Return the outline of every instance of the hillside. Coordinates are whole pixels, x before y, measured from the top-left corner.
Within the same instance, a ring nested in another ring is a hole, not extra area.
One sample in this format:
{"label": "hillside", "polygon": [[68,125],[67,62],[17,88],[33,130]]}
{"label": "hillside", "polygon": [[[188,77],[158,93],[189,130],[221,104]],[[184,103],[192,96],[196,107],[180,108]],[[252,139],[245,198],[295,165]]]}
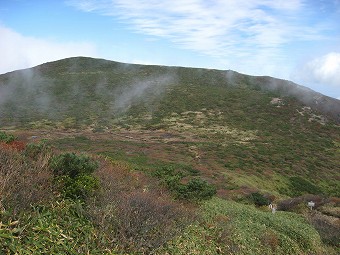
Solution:
{"label": "hillside", "polygon": [[[322,95],[292,83],[268,77],[254,77],[240,74],[236,72],[174,67],[133,65],[88,58],[71,58],[41,65],[34,68],[13,72],[0,76],[0,95],[1,128],[19,127],[31,130],[48,130],[48,135],[55,137],[54,142],[64,146],[71,146],[82,149],[83,143],[87,151],[95,150],[102,154],[129,154],[129,158],[144,158],[145,163],[155,164],[157,160],[173,163],[181,163],[192,166],[214,182],[218,182],[221,189],[236,189],[245,186],[283,193],[290,193],[285,190],[290,185],[289,178],[296,175],[305,178],[321,188],[326,193],[339,195],[339,126],[335,123],[339,122],[340,101]],[[89,144],[76,137],[85,134],[93,141]],[[103,140],[119,150],[114,151],[102,146]],[[74,135],[62,134],[66,130],[78,130]],[[272,181],[269,187],[267,177]]]}
{"label": "hillside", "polygon": [[[320,94],[291,82],[269,77],[257,77],[240,74],[231,70],[226,71],[173,67],[132,65],[103,60],[87,58],[70,58],[41,65],[34,68],[12,72],[0,76],[2,126],[10,124],[26,123],[27,119],[32,120],[44,118],[60,120],[65,116],[71,116],[81,123],[86,123],[85,113],[80,117],[78,109],[86,109],[89,118],[113,118],[128,110],[128,114],[169,114],[170,110],[178,113],[190,110],[201,110],[201,107],[209,109],[221,107],[230,107],[232,103],[227,102],[235,96],[241,96],[240,101],[245,97],[258,96],[253,99],[253,104],[257,103],[259,95],[264,96],[256,90],[271,92],[281,96],[292,96],[299,102],[323,114],[339,123],[340,119],[340,101]],[[178,97],[194,97],[195,102],[190,98],[184,102],[179,98],[174,103],[167,111],[159,106],[161,99],[172,99]],[[197,102],[196,95],[210,100],[207,102]],[[223,91],[225,96],[213,97]],[[131,107],[142,108],[136,113]],[[265,112],[269,109],[264,108],[260,111]],[[178,108],[172,108],[179,102]]]}
{"label": "hillside", "polygon": [[[334,234],[334,229],[338,230],[340,186],[339,166],[340,162],[340,101],[323,95],[288,81],[267,77],[255,77],[231,71],[191,68],[125,64],[106,60],[78,57],[43,64],[36,67],[0,75],[0,129],[17,137],[21,143],[12,145],[21,152],[8,155],[6,151],[7,145],[0,145],[1,159],[10,165],[9,157],[20,161],[20,166],[35,166],[36,162],[23,163],[35,150],[27,152],[32,144],[52,148],[54,154],[65,152],[85,153],[100,161],[100,169],[94,172],[102,186],[102,194],[86,204],[85,213],[76,209],[79,205],[57,199],[41,209],[35,208],[32,214],[40,216],[42,222],[49,221],[49,217],[63,225],[71,236],[70,245],[75,245],[77,229],[84,224],[87,232],[82,232],[80,240],[84,246],[87,239],[91,239],[91,247],[108,237],[99,235],[97,231],[114,231],[100,228],[95,223],[104,228],[100,220],[124,227],[127,222],[118,222],[105,214],[107,210],[117,209],[116,213],[132,217],[131,208],[120,208],[112,198],[141,206],[147,215],[151,209],[169,218],[160,218],[158,228],[163,229],[170,221],[177,224],[166,239],[158,240],[148,248],[141,238],[144,227],[137,224],[139,234],[130,238],[136,243],[129,243],[125,233],[117,239],[125,241],[125,252],[134,246],[157,250],[156,254],[268,254],[276,250],[281,254],[324,254],[324,243],[334,245],[340,237]],[[37,180],[28,177],[34,173],[25,174],[29,181],[17,182],[27,188],[29,182],[38,182],[32,189],[53,183],[50,171],[42,157],[43,172],[38,174]],[[280,210],[293,212],[284,212],[276,217],[258,207],[271,202],[278,203]],[[178,201],[187,208],[198,210],[200,217],[199,223],[181,209]],[[188,225],[161,210],[165,205],[182,215]],[[314,214],[308,213],[305,203],[314,199],[320,209]],[[23,229],[36,229],[29,214],[22,218],[28,225]],[[12,238],[11,245],[23,245],[28,240]],[[319,233],[304,219],[295,213],[303,213],[315,226]],[[43,225],[52,233],[59,233],[59,227]],[[7,228],[0,228],[0,237],[12,228],[9,221]],[[73,231],[70,226],[73,216],[78,224]],[[298,230],[293,227],[300,226],[310,237]],[[255,235],[258,231],[262,234],[253,239],[251,233]],[[65,219],[58,218],[58,214],[65,215]],[[236,235],[241,235],[244,239],[237,240]],[[8,200],[19,200],[8,195]],[[188,252],[197,248],[199,253]],[[61,235],[56,234],[45,242]],[[59,192],[55,190],[48,197]],[[85,245],[82,251],[90,249]],[[95,219],[88,221],[89,215]],[[197,203],[200,199],[208,201]]]}

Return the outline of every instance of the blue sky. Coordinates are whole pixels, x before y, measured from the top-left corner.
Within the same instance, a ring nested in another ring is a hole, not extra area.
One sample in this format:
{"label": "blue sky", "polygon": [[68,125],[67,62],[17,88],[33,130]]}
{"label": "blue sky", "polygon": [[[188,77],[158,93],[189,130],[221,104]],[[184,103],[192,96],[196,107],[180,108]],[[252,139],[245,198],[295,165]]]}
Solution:
{"label": "blue sky", "polygon": [[171,0],[102,0],[98,1],[88,0],[0,0],[0,73],[33,66],[50,61],[73,56],[89,56],[130,63],[200,67],[226,70],[230,69],[252,75],[267,75],[293,81],[335,98],[340,98],[340,0]]}

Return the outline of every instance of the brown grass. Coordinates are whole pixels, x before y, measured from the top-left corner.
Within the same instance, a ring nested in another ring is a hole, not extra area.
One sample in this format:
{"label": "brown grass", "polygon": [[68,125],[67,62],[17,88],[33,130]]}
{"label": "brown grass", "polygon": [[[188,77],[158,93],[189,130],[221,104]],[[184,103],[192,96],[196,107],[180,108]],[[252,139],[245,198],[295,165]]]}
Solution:
{"label": "brown grass", "polygon": [[146,254],[150,254],[155,250],[160,247],[177,234],[193,219],[193,213],[189,211],[179,204],[171,199],[164,190],[158,189],[156,181],[140,173],[132,172],[126,164],[115,161],[113,162],[102,160],[101,165],[95,174],[100,179],[102,191],[94,198],[88,202],[90,216],[98,228],[107,235],[111,241],[113,248],[129,253]]}
{"label": "brown grass", "polygon": [[0,206],[2,210],[10,210],[15,214],[23,210],[28,208],[32,205],[45,202],[49,200],[53,194],[52,191],[52,175],[48,168],[48,163],[50,154],[40,154],[35,160],[25,157],[23,152],[18,151],[17,148],[3,147],[0,146]]}

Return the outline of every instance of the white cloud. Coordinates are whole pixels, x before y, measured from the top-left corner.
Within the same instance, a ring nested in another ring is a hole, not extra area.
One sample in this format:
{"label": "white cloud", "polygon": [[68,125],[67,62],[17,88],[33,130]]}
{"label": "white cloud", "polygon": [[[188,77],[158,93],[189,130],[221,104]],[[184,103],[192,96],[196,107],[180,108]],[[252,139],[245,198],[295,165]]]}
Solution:
{"label": "white cloud", "polygon": [[287,54],[286,48],[298,41],[302,42],[320,40],[327,38],[323,34],[324,30],[331,29],[315,22],[310,22],[306,5],[309,1],[301,0],[228,0],[219,0],[206,1],[198,0],[75,0],[66,1],[69,5],[86,12],[92,12],[115,17],[121,22],[126,24],[137,33],[158,38],[164,38],[178,47],[211,57],[221,62],[225,63],[225,67],[249,74],[260,75],[270,75],[287,79],[296,60],[294,56]]}
{"label": "white cloud", "polygon": [[330,52],[330,53],[312,60],[303,65],[301,69],[297,70],[295,76],[299,79],[303,81],[312,83],[321,84],[325,86],[332,86],[340,89],[340,52]]}
{"label": "white cloud", "polygon": [[231,55],[235,57],[246,58],[255,54],[254,49],[266,49],[266,56],[277,56],[279,47],[293,40],[318,39],[317,28],[303,25],[297,25],[296,20],[297,14],[303,7],[303,0],[260,0],[226,1],[220,0],[210,1],[188,0],[116,0],[110,1],[104,0],[100,1],[88,0],[72,0],[67,3],[83,11],[92,12],[118,17],[123,22],[129,23],[135,31],[144,34],[168,39],[183,48],[192,50],[212,56],[224,58]]}
{"label": "white cloud", "polygon": [[0,44],[0,74],[19,69],[31,67],[46,62],[51,61],[73,56],[96,56],[96,49],[92,44],[84,42],[68,42],[66,43],[56,42],[44,39],[24,36],[4,26],[0,25],[0,33],[1,37]]}

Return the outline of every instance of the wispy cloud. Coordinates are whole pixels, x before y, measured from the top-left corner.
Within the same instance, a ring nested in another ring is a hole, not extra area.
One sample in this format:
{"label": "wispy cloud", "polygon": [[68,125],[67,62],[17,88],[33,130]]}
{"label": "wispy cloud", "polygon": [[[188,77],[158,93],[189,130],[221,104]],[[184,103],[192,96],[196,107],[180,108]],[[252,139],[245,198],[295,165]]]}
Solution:
{"label": "wispy cloud", "polygon": [[114,16],[131,25],[132,29],[139,33],[168,39],[181,47],[216,57],[225,57],[231,54],[235,57],[248,57],[254,54],[254,49],[266,49],[268,55],[278,55],[281,46],[294,40],[318,39],[319,35],[316,28],[311,29],[309,25],[303,24],[302,18],[297,18],[304,6],[303,0],[262,0],[224,1],[220,0],[212,1],[188,0],[120,0],[106,1],[76,0],[67,3],[87,12],[96,12],[101,14]]}
{"label": "wispy cloud", "polygon": [[[291,0],[211,0],[207,1],[199,0],[94,0],[68,0],[68,4],[80,10],[114,17],[137,33],[157,38],[164,38],[178,47],[186,49],[215,58],[226,67],[250,74],[261,75],[270,75],[287,79],[293,77],[296,65],[306,56],[315,57],[315,48],[307,48],[312,45],[320,47],[330,41],[333,45],[339,42],[338,15],[340,9],[339,0],[325,1]],[[312,73],[313,82],[327,82],[333,84],[338,82],[334,75],[328,72],[321,71],[324,64],[329,62],[329,56],[310,63],[305,63],[305,73]],[[338,51],[334,46],[329,52]],[[297,50],[296,45],[301,49]]]}
{"label": "wispy cloud", "polygon": [[57,42],[45,39],[24,36],[4,26],[0,25],[0,33],[1,37],[0,44],[0,67],[0,74],[19,69],[31,67],[46,62],[51,61],[73,56],[96,56],[96,50],[94,45],[84,42]]}

